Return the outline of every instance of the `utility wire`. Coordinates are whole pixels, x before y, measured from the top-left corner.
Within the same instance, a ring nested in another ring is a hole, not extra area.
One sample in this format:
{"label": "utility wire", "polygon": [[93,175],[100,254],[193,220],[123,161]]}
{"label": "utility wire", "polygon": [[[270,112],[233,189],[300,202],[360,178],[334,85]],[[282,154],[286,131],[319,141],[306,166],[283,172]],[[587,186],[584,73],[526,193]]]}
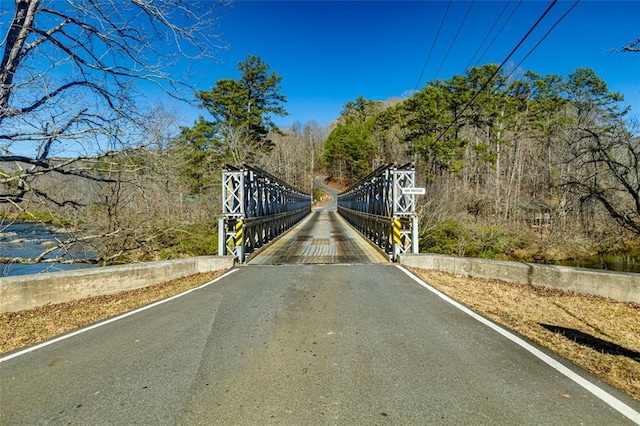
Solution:
{"label": "utility wire", "polygon": [[490,43],[479,58],[478,59],[474,65],[475,66],[483,59],[486,54],[491,48],[498,37],[504,29],[511,19],[520,6],[524,0],[520,0],[505,22],[501,27]]}
{"label": "utility wire", "polygon": [[439,73],[446,61],[465,23],[469,15],[475,0],[472,0],[470,3],[466,13],[447,51],[438,69],[435,74],[434,80],[436,79]]}
{"label": "utility wire", "polygon": [[484,44],[487,40],[490,34],[491,34],[498,23],[511,3],[511,0],[508,0],[505,4],[496,20],[494,22],[492,26],[485,35],[482,41],[467,64],[466,63],[465,69],[468,69],[474,59]]}
{"label": "utility wire", "polygon": [[562,20],[564,20],[568,15],[578,4],[581,0],[576,0],[572,6],[556,21],[538,42],[535,46],[532,47],[529,51],[520,61],[506,77],[508,80],[511,76],[520,66],[539,46],[550,34]]}
{"label": "utility wire", "polygon": [[[535,23],[521,39],[499,66],[492,74],[479,90],[475,94],[465,105],[458,115],[461,116],[466,110],[485,89],[502,69],[507,62],[515,53],[541,22],[553,7],[557,4],[558,0],[553,0],[552,2],[538,19]],[[438,142],[455,123],[458,117],[454,117],[454,119],[445,129],[434,142],[434,144]]]}
{"label": "utility wire", "polygon": [[416,92],[423,76],[425,70],[432,54],[438,39],[443,26],[449,11],[450,7],[452,3],[452,0],[449,0],[448,4],[441,22],[429,52],[426,60],[420,73],[413,92]]}

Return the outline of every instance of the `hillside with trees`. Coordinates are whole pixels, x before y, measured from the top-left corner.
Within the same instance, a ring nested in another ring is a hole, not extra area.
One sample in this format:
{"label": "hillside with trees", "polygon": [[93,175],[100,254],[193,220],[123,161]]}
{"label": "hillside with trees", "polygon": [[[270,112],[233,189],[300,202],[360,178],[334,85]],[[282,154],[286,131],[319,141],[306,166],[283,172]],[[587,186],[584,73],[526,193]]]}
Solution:
{"label": "hillside with trees", "polygon": [[[108,264],[216,253],[217,219],[220,213],[221,169],[226,164],[251,163],[309,192],[315,175],[326,174],[343,185],[356,181],[381,163],[414,163],[427,194],[420,199],[421,250],[460,255],[543,261],[609,252],[631,254],[640,251],[640,144],[638,123],[631,120],[621,95],[609,90],[606,83],[590,69],[578,69],[567,76],[537,74],[531,71],[515,75],[489,63],[448,79],[433,81],[408,98],[382,101],[359,98],[346,103],[339,118],[327,129],[312,121],[279,129],[274,120],[287,114],[281,78],[261,57],[250,55],[238,64],[237,75],[218,80],[211,89],[190,86],[170,71],[178,56],[192,61],[213,56],[222,47],[212,31],[216,2],[116,2],[109,0],[66,2],[17,0],[0,52],[0,231],[16,221],[30,221],[57,226],[55,242],[30,258],[5,258],[4,262],[79,261]],[[153,87],[169,97],[199,104],[203,114],[192,125],[179,127],[177,114],[166,107],[145,102],[144,88]],[[637,40],[622,50],[637,52]],[[81,259],[70,256],[70,252],[87,254]]]}
{"label": "hillside with trees", "polygon": [[361,97],[346,104],[337,123],[327,138],[323,160],[334,179],[351,182],[365,175],[377,164],[391,162],[411,162],[416,164],[421,183],[428,191],[420,201],[421,250],[459,255],[547,261],[556,258],[586,257],[601,252],[632,252],[640,247],[640,143],[638,123],[630,120],[621,95],[608,90],[606,83],[590,69],[579,69],[567,76],[550,75],[542,76],[529,70],[517,79],[490,64],[470,69],[463,75],[432,82],[409,98],[388,107]]}

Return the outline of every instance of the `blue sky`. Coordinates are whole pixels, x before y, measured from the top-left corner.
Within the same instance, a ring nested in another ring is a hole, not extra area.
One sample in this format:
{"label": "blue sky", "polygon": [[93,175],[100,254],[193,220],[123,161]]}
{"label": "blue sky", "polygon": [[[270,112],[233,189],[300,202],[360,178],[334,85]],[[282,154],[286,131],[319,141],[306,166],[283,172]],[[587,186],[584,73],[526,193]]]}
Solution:
{"label": "blue sky", "polygon": [[[201,64],[198,88],[209,90],[218,79],[240,77],[235,66],[249,54],[258,55],[283,77],[282,93],[288,97],[287,109],[291,115],[274,120],[281,126],[315,119],[324,126],[336,119],[345,103],[361,95],[368,99],[381,100],[405,95],[435,78],[447,79],[456,74],[462,74],[491,27],[506,6],[505,12],[480,51],[481,54],[513,11],[512,17],[479,63],[475,60],[470,64],[501,63],[552,1],[452,1],[440,35],[419,84],[418,79],[445,13],[449,1],[422,1],[400,2],[370,1],[335,2],[327,1],[241,1],[221,10],[220,24],[211,31],[221,35],[228,48],[217,53],[217,64]],[[640,116],[640,53],[617,53],[613,51],[640,37],[640,1],[592,1],[582,0],[520,67],[523,71],[531,70],[541,74],[568,74],[580,67],[592,68],[609,86],[610,90],[622,92],[634,115]],[[513,57],[507,67],[516,65],[556,21],[573,5],[575,1],[559,1]],[[184,123],[189,125],[200,112],[183,106]],[[452,44],[455,34],[459,31],[458,39]]]}

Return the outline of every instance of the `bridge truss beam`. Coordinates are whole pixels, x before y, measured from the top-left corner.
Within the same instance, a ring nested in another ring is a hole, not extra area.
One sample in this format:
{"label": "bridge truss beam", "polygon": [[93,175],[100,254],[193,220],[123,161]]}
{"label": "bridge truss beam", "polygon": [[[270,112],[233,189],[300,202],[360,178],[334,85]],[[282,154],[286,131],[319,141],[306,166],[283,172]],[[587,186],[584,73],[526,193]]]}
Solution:
{"label": "bridge truss beam", "polygon": [[223,255],[235,255],[241,263],[245,261],[246,256],[268,243],[303,219],[311,210],[311,196],[293,187],[260,169],[246,165],[240,168],[227,165],[223,170],[222,196],[223,206],[223,215],[219,222],[219,231],[218,254]]}
{"label": "bridge truss beam", "polygon": [[345,191],[338,195],[338,211],[350,224],[382,250],[389,255],[390,259],[396,261],[399,254],[419,252],[418,243],[418,221],[415,209],[415,196],[418,191],[415,185],[415,167],[409,164],[400,166],[389,164],[380,167]]}

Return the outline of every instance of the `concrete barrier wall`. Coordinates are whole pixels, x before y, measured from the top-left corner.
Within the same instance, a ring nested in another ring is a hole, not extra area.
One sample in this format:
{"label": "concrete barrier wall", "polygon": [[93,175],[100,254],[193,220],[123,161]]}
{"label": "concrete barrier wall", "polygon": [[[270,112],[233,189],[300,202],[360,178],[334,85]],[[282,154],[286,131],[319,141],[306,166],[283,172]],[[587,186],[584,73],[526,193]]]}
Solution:
{"label": "concrete barrier wall", "polygon": [[527,284],[581,292],[610,298],[622,301],[640,303],[640,274],[632,273],[604,271],[588,269],[527,263],[500,261],[472,258],[462,258],[449,256],[424,254],[400,255],[399,260],[400,264],[410,267],[443,271],[467,276],[502,280],[508,282],[522,284]]}
{"label": "concrete barrier wall", "polygon": [[202,256],[175,260],[104,267],[67,272],[59,272],[0,278],[0,312],[12,312],[32,308],[50,303],[59,303],[94,296],[111,294],[126,290],[139,288],[199,273],[231,268],[234,264],[234,256]]}

